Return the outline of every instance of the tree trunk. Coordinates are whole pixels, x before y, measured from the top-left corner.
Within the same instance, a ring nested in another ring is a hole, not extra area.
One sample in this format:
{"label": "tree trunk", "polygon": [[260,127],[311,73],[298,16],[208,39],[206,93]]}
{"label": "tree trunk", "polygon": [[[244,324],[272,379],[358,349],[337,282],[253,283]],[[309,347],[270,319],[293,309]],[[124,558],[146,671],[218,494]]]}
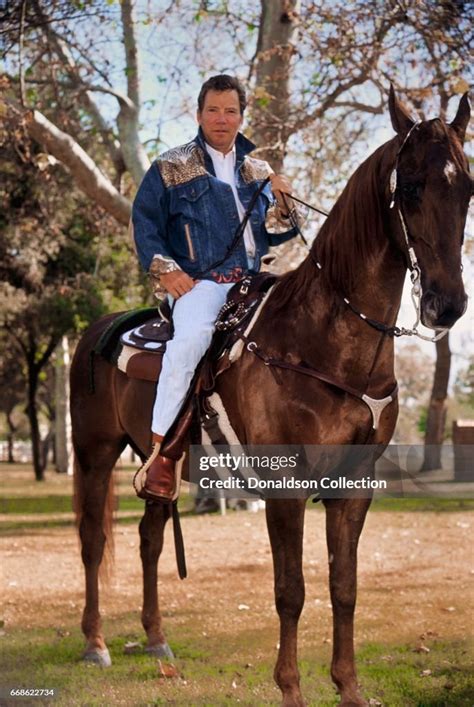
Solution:
{"label": "tree trunk", "polygon": [[55,466],[57,472],[62,473],[72,473],[71,422],[69,408],[69,379],[70,361],[68,340],[65,335],[56,349],[55,376]]}
{"label": "tree trunk", "polygon": [[36,396],[38,381],[38,376],[39,372],[34,365],[29,360],[28,365],[28,394],[27,415],[29,420],[30,426],[33,464],[35,477],[37,481],[44,481],[44,475],[45,463],[41,441],[37,409]]}
{"label": "tree trunk", "polygon": [[451,355],[449,343],[449,334],[435,343],[437,356],[432,391],[428,410],[427,423],[424,442],[425,446],[423,464],[421,470],[425,471],[441,468],[441,447],[444,437],[446,418],[446,403],[450,371]]}
{"label": "tree trunk", "polygon": [[126,165],[136,185],[140,184],[147,170],[150,166],[150,162],[140,139],[139,132],[140,89],[139,80],[138,53],[135,34],[134,2],[130,0],[121,0],[120,6],[122,19],[123,41],[125,50],[126,66],[127,94],[129,101],[120,101],[120,109],[117,119],[121,148]]}
{"label": "tree trunk", "polygon": [[259,158],[267,159],[276,173],[281,173],[286,145],[289,135],[288,127],[289,107],[289,80],[291,59],[295,51],[296,27],[301,0],[261,0],[262,11],[257,48],[257,57],[255,102],[252,108],[251,137],[258,147],[256,154]]}
{"label": "tree trunk", "polygon": [[14,454],[14,437],[16,430],[16,426],[15,426],[11,417],[13,410],[11,410],[6,413],[6,419],[8,428],[7,439],[7,462],[12,464],[15,463]]}

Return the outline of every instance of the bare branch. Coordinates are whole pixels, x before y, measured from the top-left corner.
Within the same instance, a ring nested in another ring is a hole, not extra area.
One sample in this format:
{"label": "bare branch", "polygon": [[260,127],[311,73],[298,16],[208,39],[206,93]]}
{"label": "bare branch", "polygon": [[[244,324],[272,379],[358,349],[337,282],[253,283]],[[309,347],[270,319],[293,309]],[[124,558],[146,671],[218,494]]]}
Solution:
{"label": "bare branch", "polygon": [[26,13],[26,0],[22,0],[21,13],[20,25],[19,38],[19,69],[20,91],[20,97],[21,103],[23,107],[26,105],[25,100],[25,90],[24,67],[23,55],[24,37],[25,11]]}
{"label": "bare branch", "polygon": [[384,110],[384,104],[382,103],[378,106],[374,106],[365,104],[357,101],[335,101],[333,104],[334,107],[347,107],[351,108],[355,110],[373,114],[383,114]]}

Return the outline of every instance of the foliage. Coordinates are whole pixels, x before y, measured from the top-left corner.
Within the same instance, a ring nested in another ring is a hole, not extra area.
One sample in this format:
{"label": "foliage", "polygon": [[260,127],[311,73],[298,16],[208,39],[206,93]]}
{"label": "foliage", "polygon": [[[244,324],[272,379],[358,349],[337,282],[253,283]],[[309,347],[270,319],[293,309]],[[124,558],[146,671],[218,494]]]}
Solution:
{"label": "foliage", "polygon": [[468,358],[466,367],[460,370],[457,375],[454,385],[454,392],[459,402],[462,404],[470,407],[472,412],[474,408],[474,354],[471,354]]}
{"label": "foliage", "polygon": [[[118,304],[119,293],[133,299],[135,295],[133,286],[129,289],[128,282],[135,263],[124,233],[118,233],[115,221],[96,207],[92,207],[74,187],[70,177],[59,164],[40,151],[39,147],[30,141],[21,124],[10,117],[4,120],[0,139],[4,168],[0,197],[2,206],[0,252],[0,320],[6,333],[9,347],[20,361],[24,379],[24,398],[32,427],[32,436],[36,457],[41,455],[40,450],[37,414],[38,389],[54,350],[63,335],[78,333],[113,306]],[[36,458],[37,475],[41,476],[45,460]]]}
{"label": "foliage", "polygon": [[395,369],[396,377],[399,383],[399,405],[400,411],[394,441],[400,443],[420,442],[423,422],[426,418],[426,413],[434,367],[434,361],[422,351],[419,345],[415,343],[410,343],[398,348],[395,360]]}

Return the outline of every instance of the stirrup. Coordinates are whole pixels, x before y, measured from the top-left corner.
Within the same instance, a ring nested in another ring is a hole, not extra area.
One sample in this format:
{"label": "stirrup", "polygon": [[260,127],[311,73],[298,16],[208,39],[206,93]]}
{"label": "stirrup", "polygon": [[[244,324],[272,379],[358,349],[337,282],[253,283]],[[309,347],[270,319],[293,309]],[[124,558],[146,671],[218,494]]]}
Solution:
{"label": "stirrup", "polygon": [[[145,486],[148,470],[154,460],[159,456],[161,443],[156,443],[153,447],[151,454],[139,468],[134,475],[132,483],[137,496],[145,500],[163,500],[163,497],[149,491]],[[169,503],[175,503],[179,497],[181,484],[182,468],[185,455],[184,453],[180,460],[177,461],[175,467],[175,486],[173,495]]]}

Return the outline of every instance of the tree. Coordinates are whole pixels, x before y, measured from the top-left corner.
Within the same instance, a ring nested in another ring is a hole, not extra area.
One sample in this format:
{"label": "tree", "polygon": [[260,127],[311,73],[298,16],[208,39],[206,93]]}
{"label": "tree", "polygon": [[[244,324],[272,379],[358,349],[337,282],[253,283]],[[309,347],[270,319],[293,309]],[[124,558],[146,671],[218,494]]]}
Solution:
{"label": "tree", "polygon": [[473,410],[474,408],[474,354],[470,354],[467,358],[467,363],[465,367],[458,372],[454,385],[454,394],[460,403],[469,407]]}
{"label": "tree", "polygon": [[408,343],[398,348],[395,360],[395,371],[396,377],[399,382],[399,416],[393,440],[400,444],[409,444],[421,441],[419,427],[420,419],[427,404],[429,397],[430,386],[433,379],[434,361],[424,353],[416,343]]}
{"label": "tree", "polygon": [[[79,331],[106,310],[106,301],[113,293],[113,279],[119,280],[119,287],[123,286],[131,271],[126,258],[120,267],[120,240],[112,230],[117,251],[111,256],[104,253],[104,244],[108,239],[107,231],[111,226],[110,219],[82,201],[60,164],[52,164],[16,123],[5,121],[2,142],[4,171],[2,189],[2,235],[0,246],[1,265],[0,320],[8,337],[9,345],[22,363],[26,385],[26,407],[30,425],[34,468],[36,480],[43,480],[46,461],[39,428],[38,409],[38,395],[41,379],[53,353],[65,332]],[[113,266],[107,264],[112,258]]]}
{"label": "tree", "polygon": [[25,400],[25,384],[21,361],[11,349],[7,337],[3,334],[0,339],[0,343],[2,348],[2,356],[0,360],[0,411],[5,414],[6,428],[7,428],[6,435],[8,448],[7,453],[7,459],[9,463],[14,463],[14,441],[17,430],[21,427],[21,415],[18,414],[18,408]]}
{"label": "tree", "polygon": [[296,50],[297,26],[300,4],[300,0],[261,0],[261,13],[256,51],[256,86],[252,108],[251,124],[252,138],[258,146],[263,146],[259,151],[259,156],[269,161],[277,175],[282,171],[286,144],[288,137],[287,129],[291,106],[290,101],[290,82],[292,58]]}
{"label": "tree", "polygon": [[[451,96],[465,89],[462,73],[467,65],[471,33],[469,4],[451,2],[427,3],[372,0],[334,1],[318,4],[305,0],[263,0],[261,9],[249,0],[199,3],[188,0],[138,12],[131,0],[115,4],[97,0],[84,7],[61,0],[34,0],[30,3],[14,0],[4,14],[7,63],[17,99],[9,101],[10,108],[26,118],[30,135],[67,166],[79,188],[125,225],[129,216],[131,183],[122,180],[125,170],[136,186],[149,163],[140,141],[140,72],[138,41],[153,33],[153,44],[159,46],[156,56],[147,46],[148,58],[158,75],[164,101],[172,94],[172,118],[180,118],[180,95],[195,92],[191,78],[198,79],[198,72],[232,70],[242,75],[246,71],[254,86],[255,113],[265,123],[253,122],[263,149],[274,150],[277,167],[290,137],[298,135],[299,143],[311,148],[321,128],[328,139],[318,156],[328,164],[326,153],[342,158],[333,141],[339,131],[354,135],[368,130],[367,117],[382,113],[390,79],[404,89],[420,111],[439,97],[444,111]],[[96,36],[116,37],[118,25],[124,49],[119,59],[112,42],[105,42],[97,49]],[[147,117],[158,109],[160,101],[147,100]],[[89,127],[87,139],[79,139],[78,122]],[[114,103],[120,108],[113,126],[109,117]],[[117,63],[125,80],[110,69]],[[99,143],[102,149],[92,156],[91,148]],[[189,105],[186,97],[183,110],[188,113]],[[327,122],[331,130],[323,131]]]}
{"label": "tree", "polygon": [[447,411],[446,407],[451,363],[451,353],[449,343],[449,333],[436,342],[436,363],[428,412],[424,442],[425,446],[423,463],[421,471],[436,469],[441,467],[441,446],[445,436],[446,416]]}

